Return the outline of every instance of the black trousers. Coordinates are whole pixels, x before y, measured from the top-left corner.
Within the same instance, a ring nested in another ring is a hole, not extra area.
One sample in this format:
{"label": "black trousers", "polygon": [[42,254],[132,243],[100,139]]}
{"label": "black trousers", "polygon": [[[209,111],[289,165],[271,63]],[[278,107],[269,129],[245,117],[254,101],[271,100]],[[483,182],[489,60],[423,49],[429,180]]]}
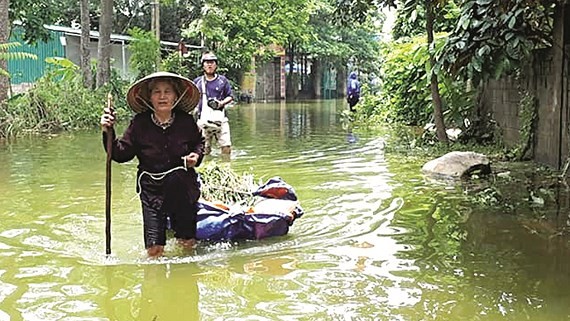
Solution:
{"label": "black trousers", "polygon": [[171,173],[161,180],[155,180],[148,175],[143,175],[140,179],[140,183],[141,189],[140,194],[143,216],[144,235],[145,249],[155,245],[166,245],[167,217],[170,218],[171,227],[176,238],[185,239],[195,238],[196,232],[197,201],[199,196],[199,190],[198,183],[194,184],[187,184],[193,180],[186,176],[191,173],[183,171],[176,171]]}
{"label": "black trousers", "polygon": [[359,99],[359,97],[354,95],[350,95],[348,96],[347,97],[347,101],[349,105],[350,110],[353,110],[353,107],[358,103]]}

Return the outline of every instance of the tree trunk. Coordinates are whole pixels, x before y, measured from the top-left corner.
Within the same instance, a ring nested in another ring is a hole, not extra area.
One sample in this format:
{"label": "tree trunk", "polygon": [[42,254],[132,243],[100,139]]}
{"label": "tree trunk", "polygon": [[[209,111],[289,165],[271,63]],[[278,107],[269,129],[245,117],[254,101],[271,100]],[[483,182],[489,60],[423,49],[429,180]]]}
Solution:
{"label": "tree trunk", "polygon": [[92,88],[93,80],[90,63],[90,29],[89,6],[89,0],[80,0],[81,22],[81,33],[80,46],[81,58],[80,65],[83,77],[83,84],[85,88]]}
{"label": "tree trunk", "polygon": [[336,77],[336,94],[337,92],[336,98],[342,98],[346,96],[346,94],[345,90],[347,85],[347,70],[345,66],[344,65],[340,65],[335,69],[337,70]]}
{"label": "tree trunk", "polygon": [[98,60],[96,84],[98,88],[109,82],[110,78],[110,58],[112,50],[110,40],[110,36],[112,28],[113,18],[113,0],[101,0],[101,16],[99,26],[100,35],[98,45]]}
{"label": "tree trunk", "polygon": [[297,77],[295,77],[294,68],[294,60],[296,47],[294,41],[288,45],[289,63],[289,74],[286,78],[286,99],[296,99],[298,95],[298,88]]}
{"label": "tree trunk", "polygon": [[[6,44],[8,41],[10,33],[10,25],[8,13],[9,4],[9,0],[0,0],[0,43]],[[0,75],[0,105],[7,100],[10,86],[10,82],[9,77],[4,76]],[[0,69],[7,71],[7,60],[1,58],[0,63]]]}
{"label": "tree trunk", "polygon": [[321,84],[322,80],[323,70],[321,63],[318,59],[314,59],[313,58],[311,71],[313,88],[313,97],[319,99],[322,97],[322,89]]}
{"label": "tree trunk", "polygon": [[[436,133],[437,139],[441,142],[447,143],[449,142],[443,117],[442,102],[438,85],[438,78],[433,69],[430,69],[430,84],[432,99],[434,107],[434,121],[436,128]],[[433,68],[435,64],[434,51],[434,33],[433,29],[434,19],[434,11],[432,0],[426,0],[426,28],[429,52],[430,68]]]}

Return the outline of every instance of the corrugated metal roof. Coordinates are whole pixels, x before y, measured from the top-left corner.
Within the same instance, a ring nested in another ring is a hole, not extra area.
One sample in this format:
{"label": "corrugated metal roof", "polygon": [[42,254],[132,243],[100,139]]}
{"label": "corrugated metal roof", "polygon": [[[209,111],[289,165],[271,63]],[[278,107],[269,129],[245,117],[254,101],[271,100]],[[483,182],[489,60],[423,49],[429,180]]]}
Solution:
{"label": "corrugated metal roof", "polygon": [[[54,31],[61,32],[67,35],[77,36],[80,37],[81,35],[81,29],[71,28],[73,27],[67,27],[55,25],[43,25],[46,29]],[[111,41],[118,41],[122,42],[123,41],[127,42],[133,40],[133,37],[126,35],[114,34],[110,34]],[[173,47],[178,47],[178,43],[166,41],[160,41],[161,45]],[[97,31],[90,31],[90,37],[95,39],[99,39],[100,33]],[[189,49],[202,49],[202,46],[190,45],[184,44]]]}
{"label": "corrugated metal roof", "polygon": [[[67,37],[81,37],[81,29],[54,25],[44,25],[45,28],[51,32],[50,39],[46,42],[39,42],[33,46],[25,43],[22,38],[22,30],[16,27],[10,38],[9,42],[18,42],[23,45],[10,50],[13,51],[28,52],[37,55],[37,60],[24,59],[20,60],[12,59],[8,61],[8,71],[11,76],[11,84],[30,83],[34,82],[44,74],[45,69],[48,65],[44,60],[49,57],[67,57],[66,47],[61,42]],[[111,42],[118,43],[123,47],[128,42],[135,38],[129,36],[116,34],[111,34]],[[160,45],[177,48],[179,43],[165,41],[161,41]],[[99,39],[99,32],[95,31],[90,31],[90,37],[93,39]],[[203,48],[202,46],[186,45],[187,49],[196,50]]]}

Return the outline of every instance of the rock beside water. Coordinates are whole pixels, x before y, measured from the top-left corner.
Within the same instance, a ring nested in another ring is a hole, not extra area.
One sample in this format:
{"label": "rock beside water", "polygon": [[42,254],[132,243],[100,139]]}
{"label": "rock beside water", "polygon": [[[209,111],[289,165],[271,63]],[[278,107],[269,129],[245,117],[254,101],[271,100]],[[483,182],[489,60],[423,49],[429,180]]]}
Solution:
{"label": "rock beside water", "polygon": [[491,171],[490,162],[486,155],[473,152],[454,151],[425,163],[421,171],[429,175],[449,177],[455,178],[468,177],[476,172],[484,174],[489,174]]}

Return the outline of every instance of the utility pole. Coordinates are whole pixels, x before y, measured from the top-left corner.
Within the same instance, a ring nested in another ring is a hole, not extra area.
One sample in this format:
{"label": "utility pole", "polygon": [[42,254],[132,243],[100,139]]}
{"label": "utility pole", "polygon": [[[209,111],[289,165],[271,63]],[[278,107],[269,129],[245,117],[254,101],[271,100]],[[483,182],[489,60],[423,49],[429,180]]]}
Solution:
{"label": "utility pole", "polygon": [[[154,31],[156,39],[157,39],[159,43],[159,47],[160,47],[160,4],[159,0],[154,0],[154,1],[150,3],[152,8],[151,11],[151,31]],[[156,72],[158,69],[159,64],[160,66],[160,56],[161,55],[159,54],[157,59],[155,70]],[[160,49],[159,50],[159,52],[160,53]]]}
{"label": "utility pole", "polygon": [[157,38],[160,42],[160,4],[158,0],[156,0],[150,3],[152,7],[151,20],[151,30],[155,32],[156,39]]}

